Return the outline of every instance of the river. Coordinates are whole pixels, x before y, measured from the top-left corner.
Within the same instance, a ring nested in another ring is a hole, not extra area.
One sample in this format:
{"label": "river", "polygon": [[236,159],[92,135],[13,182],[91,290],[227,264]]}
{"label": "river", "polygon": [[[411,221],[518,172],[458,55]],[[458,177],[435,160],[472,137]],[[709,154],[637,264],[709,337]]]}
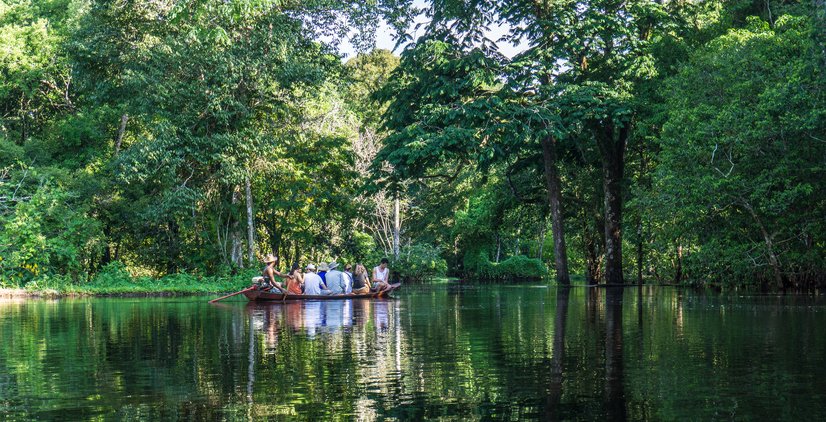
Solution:
{"label": "river", "polygon": [[611,289],[559,289],[542,285],[447,284],[403,287],[392,300],[252,304],[237,298],[209,306],[206,297],[160,298],[99,298],[3,301],[0,310],[0,420],[174,419],[243,420],[273,419],[304,420],[354,419],[547,420],[826,420],[826,299],[822,296],[716,294],[666,287]]}

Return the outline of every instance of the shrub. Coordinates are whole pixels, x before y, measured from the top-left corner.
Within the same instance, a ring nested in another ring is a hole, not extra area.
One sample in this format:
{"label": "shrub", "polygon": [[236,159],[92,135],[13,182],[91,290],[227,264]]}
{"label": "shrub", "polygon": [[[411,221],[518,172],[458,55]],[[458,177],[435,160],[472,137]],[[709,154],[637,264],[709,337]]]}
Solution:
{"label": "shrub", "polygon": [[536,279],[541,278],[547,274],[547,269],[543,263],[538,259],[529,257],[522,255],[517,255],[506,259],[498,264],[493,264],[499,278],[523,278]]}
{"label": "shrub", "polygon": [[544,277],[547,273],[547,269],[541,260],[521,255],[512,256],[499,263],[491,262],[486,251],[482,249],[466,252],[463,260],[464,266],[464,274],[471,277],[475,277],[487,279],[538,279]]}
{"label": "shrub", "polygon": [[132,282],[131,276],[127,270],[125,264],[119,261],[113,261],[104,266],[92,281],[92,284],[96,286],[113,286]]}

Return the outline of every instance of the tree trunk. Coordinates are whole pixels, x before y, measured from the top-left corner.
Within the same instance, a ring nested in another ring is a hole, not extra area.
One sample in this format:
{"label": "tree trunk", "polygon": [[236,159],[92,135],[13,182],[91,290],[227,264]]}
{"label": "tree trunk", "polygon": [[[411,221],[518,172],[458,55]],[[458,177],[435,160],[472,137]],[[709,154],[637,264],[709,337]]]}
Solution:
{"label": "tree trunk", "polygon": [[103,251],[103,255],[100,261],[100,268],[108,264],[112,261],[111,245],[109,240],[111,236],[111,230],[109,224],[105,225],[103,230],[104,238],[106,243],[105,247]]}
{"label": "tree trunk", "polygon": [[815,44],[815,51],[813,57],[819,58],[818,61],[820,66],[826,67],[826,0],[813,0],[814,6],[814,29],[813,33]]}
{"label": "tree trunk", "polygon": [[541,142],[543,151],[543,163],[547,190],[552,220],[552,234],[554,241],[554,253],[557,284],[570,285],[568,266],[567,251],[565,241],[563,221],[561,206],[561,184],[556,165],[555,137],[549,136],[543,138]]}
{"label": "tree trunk", "polygon": [[[242,245],[239,220],[237,215],[232,215],[232,222],[230,232],[231,241],[230,258],[231,263],[240,268],[243,268],[243,258]],[[238,187],[234,187],[232,193],[231,202],[234,214],[236,206],[240,201],[240,190]]]}
{"label": "tree trunk", "polygon": [[608,124],[598,129],[596,133],[603,164],[604,210],[605,219],[604,223],[605,235],[605,278],[607,284],[623,284],[622,247],[622,212],[623,202],[622,183],[624,175],[624,159],[627,138],[630,132],[630,123],[626,122],[623,127],[615,130],[613,124]]}
{"label": "tree trunk", "polygon": [[399,197],[397,192],[394,199],[394,214],[393,237],[393,249],[394,257],[398,260],[400,252],[400,202]]}
{"label": "tree trunk", "polygon": [[293,262],[291,252],[292,246],[294,242],[288,240],[284,247],[283,256],[279,256],[283,263],[286,268],[291,268],[291,263]]}
{"label": "tree trunk", "polygon": [[546,226],[546,221],[543,216],[540,226],[538,242],[537,259],[542,260],[543,256],[544,242]]}
{"label": "tree trunk", "polygon": [[294,249],[293,253],[295,262],[299,263],[300,266],[300,259],[299,244],[297,240],[293,245]]}
{"label": "tree trunk", "polygon": [[128,114],[122,114],[120,124],[116,140],[115,151],[116,156],[119,152],[125,131],[126,126],[128,119]]}
{"label": "tree trunk", "polygon": [[583,240],[584,254],[586,258],[586,274],[585,272],[586,283],[590,285],[598,284],[602,278],[602,253],[599,246],[604,243],[601,239],[599,232],[594,230],[594,227],[601,227],[602,223],[598,216],[592,221],[589,215],[589,211],[585,210],[581,218],[583,225]]}
{"label": "tree trunk", "polygon": [[497,232],[496,240],[497,238],[497,249],[496,253],[495,262],[498,263],[500,262],[501,252],[501,237]]}
{"label": "tree trunk", "polygon": [[773,238],[770,234],[753,208],[749,203],[742,198],[740,198],[745,208],[756,222],[761,232],[765,244],[770,266],[772,268],[774,279],[774,289],[777,290],[782,289],[784,284],[783,277],[778,258],[774,251]]}
{"label": "tree trunk", "polygon": [[587,284],[598,284],[602,278],[601,257],[597,252],[597,249],[595,241],[591,240],[586,245],[586,280]]}
{"label": "tree trunk", "polygon": [[179,226],[175,220],[169,220],[167,223],[168,234],[167,239],[167,255],[166,259],[167,265],[167,273],[172,274],[177,272],[179,268],[180,249]]}
{"label": "tree trunk", "polygon": [[642,218],[640,217],[638,221],[637,233],[638,237],[637,248],[637,279],[638,285],[643,285],[643,260],[644,256],[643,241],[643,227]]}
{"label": "tree trunk", "polygon": [[270,248],[270,252],[274,253],[278,246],[278,238],[276,234],[278,232],[277,217],[276,213],[277,212],[273,211],[269,213],[269,219],[270,223],[268,227]]}
{"label": "tree trunk", "polygon": [[[645,228],[643,216],[643,210],[637,210],[638,217],[637,226],[637,280],[640,287],[643,283],[643,270],[645,254],[644,253],[644,242]],[[639,151],[640,161],[640,167],[638,181],[637,180],[638,185],[643,187],[650,191],[651,187],[650,183],[646,183],[645,177],[647,173],[647,163],[644,145],[640,145]]]}
{"label": "tree trunk", "polygon": [[121,239],[119,236],[118,239],[116,242],[114,256],[114,260],[119,260],[120,258],[120,253]]}
{"label": "tree trunk", "polygon": [[682,265],[683,249],[678,239],[678,243],[675,249],[675,262],[676,260],[675,269],[675,275],[674,280],[675,284],[679,284],[682,280]]}
{"label": "tree trunk", "polygon": [[254,230],[253,207],[251,188],[251,182],[248,176],[245,181],[246,193],[247,224],[248,228],[247,232],[248,254],[248,262],[250,266],[253,266],[255,262],[254,249],[255,251]]}

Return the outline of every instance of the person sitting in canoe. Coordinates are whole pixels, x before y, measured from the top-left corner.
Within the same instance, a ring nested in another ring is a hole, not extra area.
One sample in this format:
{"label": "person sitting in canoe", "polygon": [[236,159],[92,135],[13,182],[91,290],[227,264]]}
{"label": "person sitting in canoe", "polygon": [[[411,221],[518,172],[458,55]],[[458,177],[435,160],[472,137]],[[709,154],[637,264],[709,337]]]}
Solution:
{"label": "person sitting in canoe", "polygon": [[333,293],[330,294],[344,294],[346,289],[345,279],[342,272],[337,269],[339,264],[333,260],[327,265],[328,269],[325,280],[328,289]]}
{"label": "person sitting in canoe", "polygon": [[304,276],[304,295],[328,295],[332,293],[324,284],[320,277],[315,272],[316,268],[313,264],[309,264],[306,269],[306,272]]}
{"label": "person sitting in canoe", "polygon": [[303,275],[299,266],[298,263],[294,263],[288,277],[288,281],[287,290],[292,294],[302,294],[303,290]]}
{"label": "person sitting in canoe", "polygon": [[263,260],[266,265],[262,271],[263,283],[270,291],[278,293],[286,293],[287,289],[282,286],[280,282],[276,281],[276,276],[283,278],[287,278],[287,275],[281,273],[275,269],[275,265],[277,262],[277,257],[271,254],[266,255]]}
{"label": "person sitting in canoe", "polygon": [[357,264],[354,275],[352,291],[353,294],[366,294],[370,292],[369,280],[367,271],[365,267],[361,264]]}
{"label": "person sitting in canoe", "polygon": [[323,283],[324,283],[325,287],[328,287],[326,276],[327,273],[329,269],[327,263],[323,262],[322,262],[318,264],[317,273],[317,275],[321,278]]}
{"label": "person sitting in canoe", "polygon": [[380,265],[374,268],[372,276],[373,287],[375,291],[380,292],[386,290],[390,287],[389,282],[389,271],[388,267],[389,261],[387,258],[382,258]]}
{"label": "person sitting in canoe", "polygon": [[345,287],[343,292],[346,294],[351,294],[353,285],[353,277],[352,270],[351,266],[348,264],[344,266],[344,270],[342,273],[342,279]]}

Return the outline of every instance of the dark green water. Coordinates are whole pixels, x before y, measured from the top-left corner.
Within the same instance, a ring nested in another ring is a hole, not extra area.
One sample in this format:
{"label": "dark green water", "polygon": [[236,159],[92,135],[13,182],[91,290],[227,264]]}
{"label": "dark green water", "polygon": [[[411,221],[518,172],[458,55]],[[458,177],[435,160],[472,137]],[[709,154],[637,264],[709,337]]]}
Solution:
{"label": "dark green water", "polygon": [[254,306],[241,301],[209,306],[203,297],[168,299],[100,299],[0,302],[0,420],[167,419],[249,420],[256,419],[414,419],[729,420],[826,420],[826,301],[823,297],[711,295],[669,288],[627,289],[623,291],[573,289],[568,292],[542,286],[440,285],[404,288],[394,300],[291,303]]}

